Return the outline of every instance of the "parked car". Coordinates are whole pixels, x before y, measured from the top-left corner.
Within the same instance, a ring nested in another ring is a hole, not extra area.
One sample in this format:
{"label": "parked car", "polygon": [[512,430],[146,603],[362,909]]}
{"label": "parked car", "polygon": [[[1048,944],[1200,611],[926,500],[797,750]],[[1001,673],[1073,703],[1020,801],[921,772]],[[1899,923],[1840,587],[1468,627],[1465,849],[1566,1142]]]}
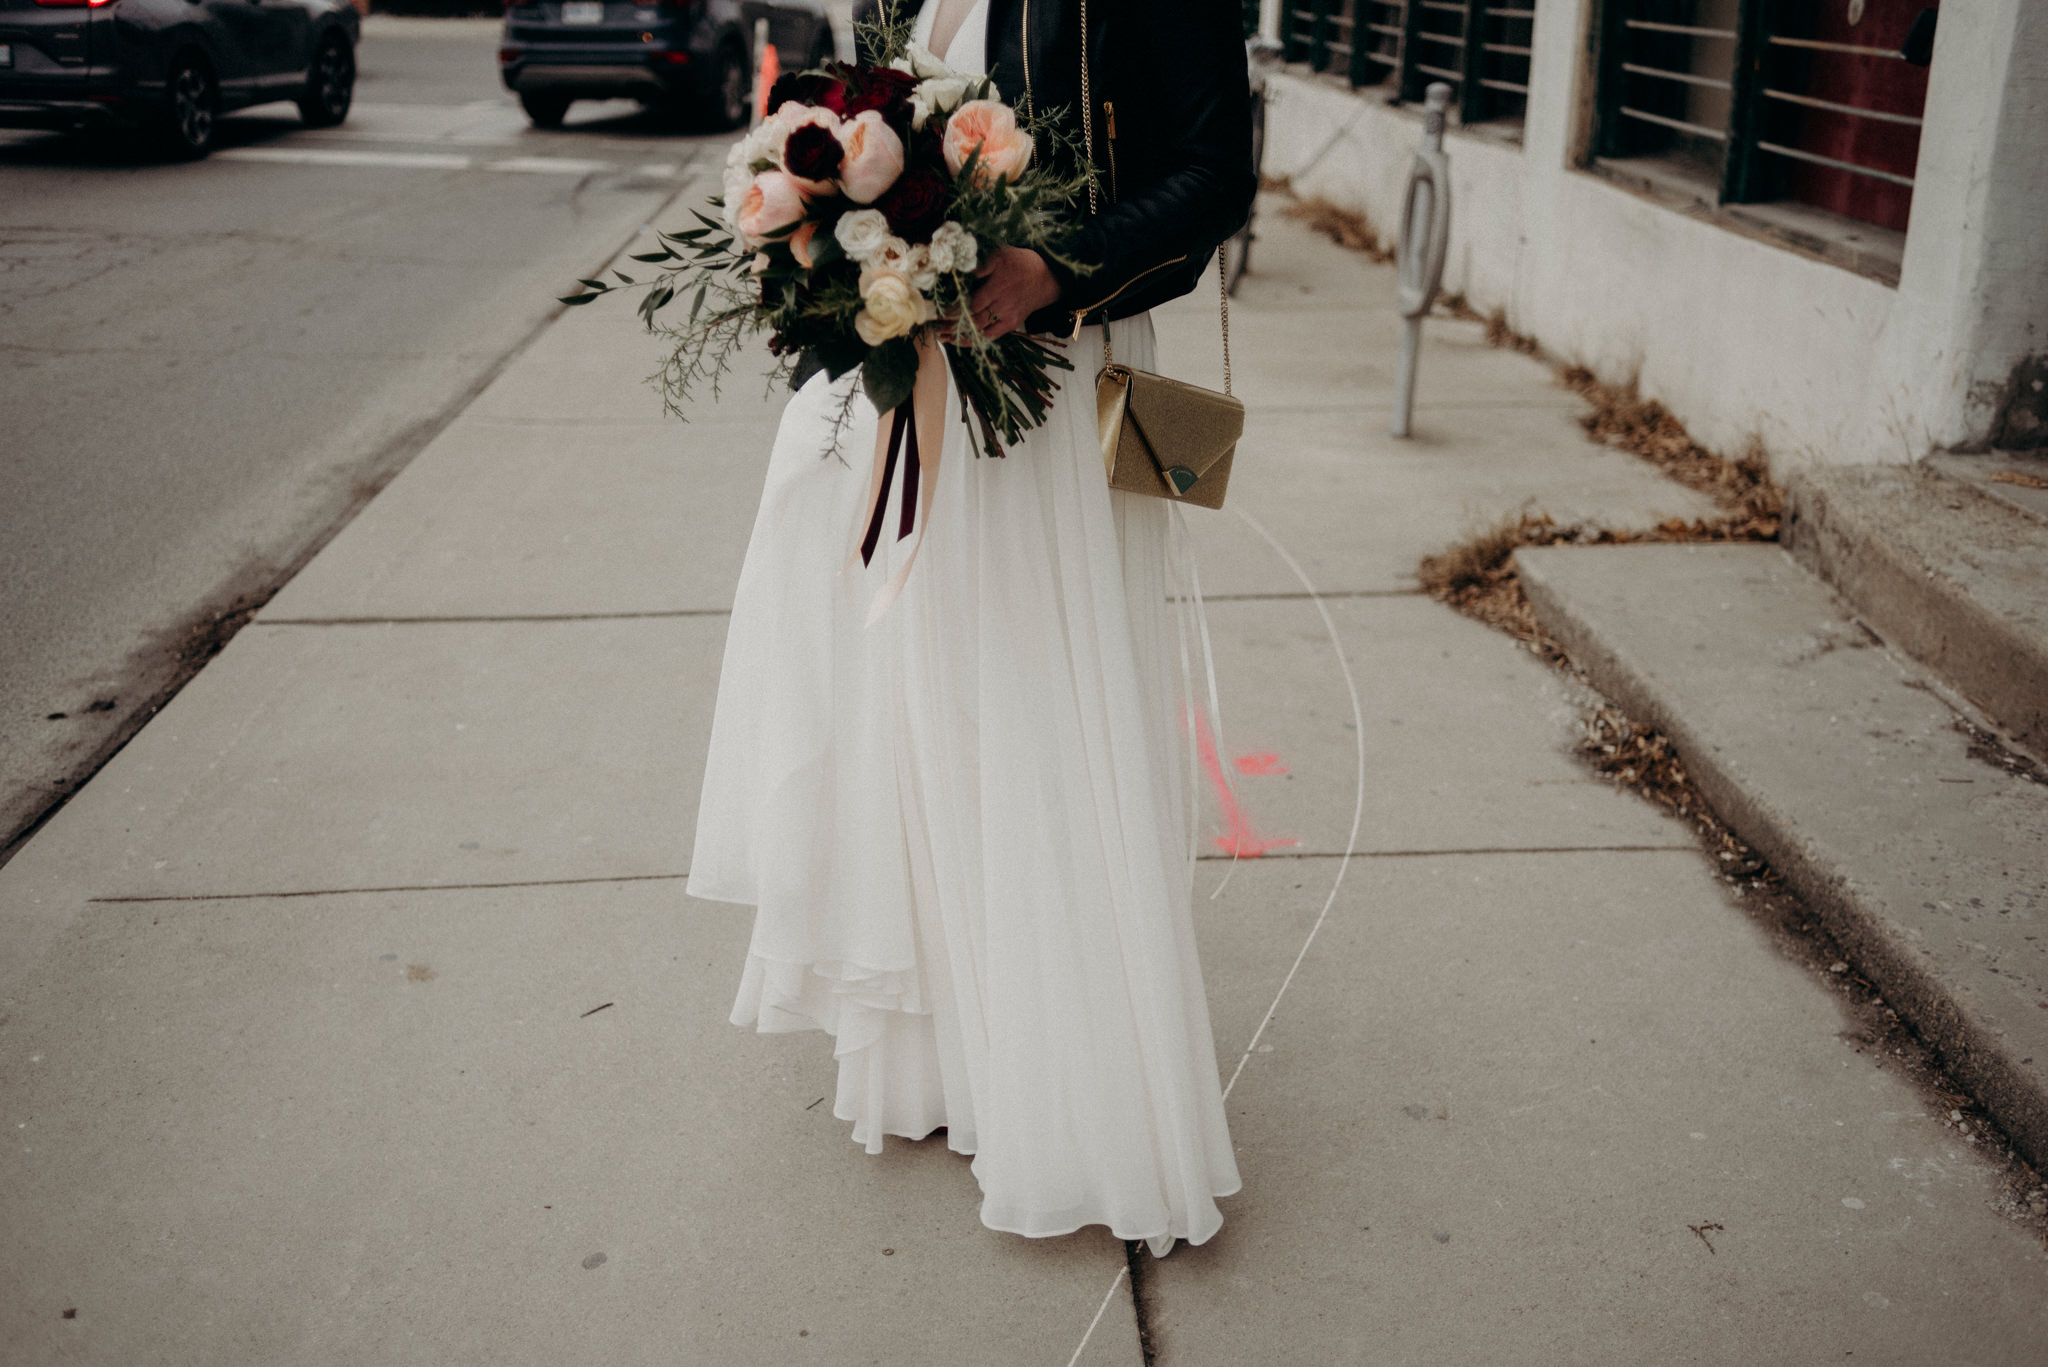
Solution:
{"label": "parked car", "polygon": [[348,0],[0,0],[0,127],[62,128],[128,125],[149,128],[178,156],[202,157],[212,146],[219,114],[282,99],[295,101],[308,126],[328,127],[344,121],[352,100],[360,16]]}
{"label": "parked car", "polygon": [[502,77],[536,127],[556,128],[575,99],[633,98],[652,108],[676,110],[716,130],[733,128],[746,121],[756,64],[753,39],[756,22],[764,19],[782,70],[805,70],[835,56],[835,43],[826,8],[817,0],[508,0],[500,58]]}

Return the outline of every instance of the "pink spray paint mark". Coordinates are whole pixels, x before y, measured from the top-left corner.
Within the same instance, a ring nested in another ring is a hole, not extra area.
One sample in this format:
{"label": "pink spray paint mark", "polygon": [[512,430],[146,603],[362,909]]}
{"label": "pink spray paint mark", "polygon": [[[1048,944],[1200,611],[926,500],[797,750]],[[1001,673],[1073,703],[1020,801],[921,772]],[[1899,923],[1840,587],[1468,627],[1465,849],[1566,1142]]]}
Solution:
{"label": "pink spray paint mark", "polygon": [[1272,849],[1299,845],[1296,838],[1264,838],[1254,832],[1225,776],[1205,711],[1197,705],[1192,711],[1200,760],[1212,785],[1226,825],[1225,833],[1216,837],[1214,843],[1221,852],[1241,858],[1257,858]]}
{"label": "pink spray paint mark", "polygon": [[1239,773],[1254,776],[1264,776],[1285,775],[1290,771],[1280,762],[1280,756],[1270,752],[1243,755],[1238,757],[1234,762]]}

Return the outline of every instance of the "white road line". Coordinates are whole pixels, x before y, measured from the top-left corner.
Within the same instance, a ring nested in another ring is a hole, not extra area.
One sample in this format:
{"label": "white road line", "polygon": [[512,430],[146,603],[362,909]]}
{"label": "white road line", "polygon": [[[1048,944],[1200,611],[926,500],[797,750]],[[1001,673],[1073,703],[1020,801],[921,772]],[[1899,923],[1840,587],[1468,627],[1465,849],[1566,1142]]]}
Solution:
{"label": "white road line", "polygon": [[639,176],[672,179],[681,175],[681,168],[673,163],[649,163],[629,168],[610,161],[562,157],[522,157],[483,161],[457,154],[359,150],[284,145],[271,147],[245,147],[224,149],[212,155],[219,160],[274,164],[424,170],[478,170],[516,174],[548,174],[583,176],[626,170]]}
{"label": "white road line", "polygon": [[499,172],[580,175],[595,174],[614,169],[614,164],[606,161],[566,158],[540,157],[520,157],[482,163],[482,169]]}
{"label": "white road line", "polygon": [[471,157],[447,154],[359,151],[335,149],[278,147],[244,147],[224,149],[213,153],[213,159],[264,163],[432,170],[465,170],[474,163]]}

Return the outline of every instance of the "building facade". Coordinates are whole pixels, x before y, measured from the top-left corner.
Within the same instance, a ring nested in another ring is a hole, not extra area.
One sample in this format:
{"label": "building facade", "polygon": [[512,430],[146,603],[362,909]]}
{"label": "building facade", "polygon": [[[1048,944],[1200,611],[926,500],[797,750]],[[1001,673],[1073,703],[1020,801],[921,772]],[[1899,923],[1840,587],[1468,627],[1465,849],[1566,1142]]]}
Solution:
{"label": "building facade", "polygon": [[1388,236],[1397,220],[1427,84],[1451,85],[1452,235],[1444,286],[1610,381],[1634,377],[1712,448],[1733,452],[1759,437],[1780,466],[1912,461],[1938,449],[2048,448],[2048,2],[2028,0],[1609,0],[1264,0],[1257,21],[1288,61],[1270,80],[1265,172],[1365,215]]}

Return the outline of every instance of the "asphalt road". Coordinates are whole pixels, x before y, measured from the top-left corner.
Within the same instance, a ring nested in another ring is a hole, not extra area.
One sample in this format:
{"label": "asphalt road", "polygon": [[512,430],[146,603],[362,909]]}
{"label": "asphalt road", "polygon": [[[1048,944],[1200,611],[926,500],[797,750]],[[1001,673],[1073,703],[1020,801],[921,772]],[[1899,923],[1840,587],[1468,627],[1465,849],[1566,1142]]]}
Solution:
{"label": "asphalt road", "polygon": [[373,19],[365,28],[356,108],[341,129],[310,132],[283,103],[226,118],[218,152],[200,164],[160,164],[131,141],[0,131],[0,608],[0,854],[142,723],[250,605],[267,596],[415,452],[557,308],[552,299],[663,212],[701,160],[713,166],[724,139],[688,136],[624,103],[577,105],[565,130],[535,132],[496,81],[496,22]]}

